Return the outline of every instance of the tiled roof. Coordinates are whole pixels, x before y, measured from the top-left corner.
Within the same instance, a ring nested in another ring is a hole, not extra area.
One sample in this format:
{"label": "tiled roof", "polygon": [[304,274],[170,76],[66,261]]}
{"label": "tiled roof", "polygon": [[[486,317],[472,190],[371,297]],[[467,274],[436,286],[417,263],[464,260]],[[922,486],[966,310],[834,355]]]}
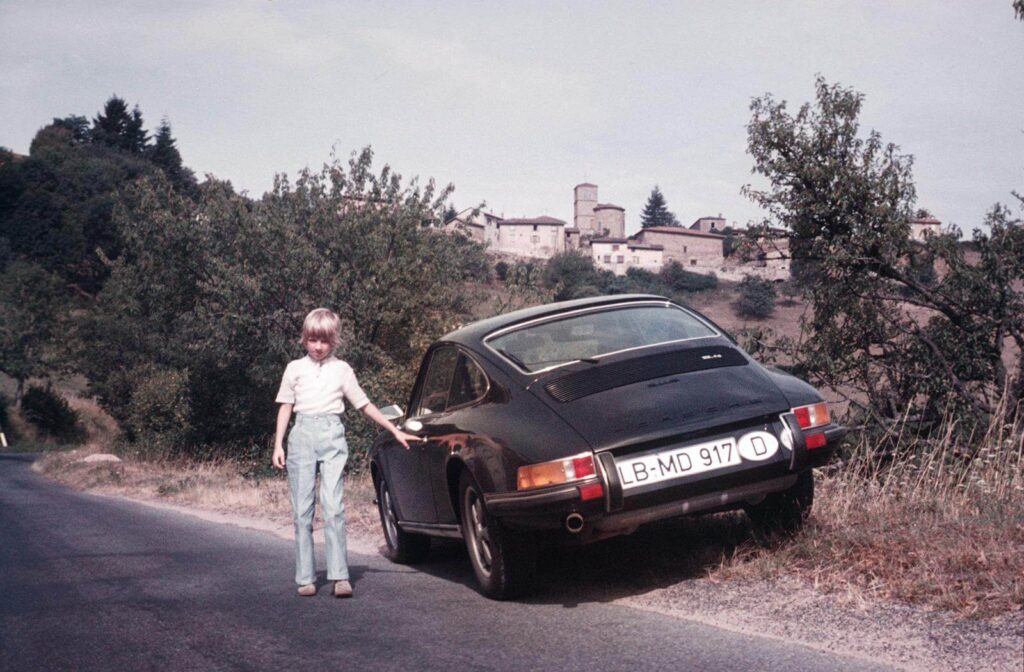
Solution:
{"label": "tiled roof", "polygon": [[616,209],[621,211],[625,211],[623,207],[618,205],[608,203],[604,204],[598,203],[594,208],[595,210],[604,209]]}
{"label": "tiled roof", "polygon": [[575,189],[576,188],[581,187],[592,187],[596,188],[598,186],[597,185],[589,183],[583,183],[576,185]]}
{"label": "tiled roof", "polygon": [[645,232],[660,233],[700,237],[707,237],[719,239],[725,238],[722,235],[697,231],[686,228],[678,227],[648,227],[641,230],[637,235],[641,235]]}
{"label": "tiled roof", "polygon": [[566,222],[562,220],[547,216],[543,216],[535,218],[513,219],[503,219],[499,221],[499,225],[505,226],[506,225],[560,225],[564,226]]}

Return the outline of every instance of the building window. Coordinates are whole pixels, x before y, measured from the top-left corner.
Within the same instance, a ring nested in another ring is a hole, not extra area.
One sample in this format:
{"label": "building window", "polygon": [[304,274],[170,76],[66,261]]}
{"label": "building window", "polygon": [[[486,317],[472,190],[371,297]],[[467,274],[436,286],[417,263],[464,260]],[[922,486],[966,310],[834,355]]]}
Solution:
{"label": "building window", "polygon": [[535,233],[538,229],[538,225],[534,224],[533,227],[533,231],[535,231]]}
{"label": "building window", "polygon": [[687,246],[684,245],[683,252],[684,250],[684,254],[687,253],[688,249],[687,251]]}
{"label": "building window", "polygon": [[617,255],[616,259],[616,263],[620,264],[624,263],[624,256],[622,255]]}
{"label": "building window", "polygon": [[620,248],[621,247],[617,244],[613,244],[612,247],[612,251],[618,251]]}
{"label": "building window", "polygon": [[611,263],[611,255],[604,255],[603,258],[604,263]]}
{"label": "building window", "polygon": [[691,266],[696,266],[697,264],[697,259],[691,259]]}

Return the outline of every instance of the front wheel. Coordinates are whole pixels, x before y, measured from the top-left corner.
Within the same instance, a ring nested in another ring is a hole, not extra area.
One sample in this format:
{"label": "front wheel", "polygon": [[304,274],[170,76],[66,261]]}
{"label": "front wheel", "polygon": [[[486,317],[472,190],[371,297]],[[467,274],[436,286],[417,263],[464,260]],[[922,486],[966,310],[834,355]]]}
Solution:
{"label": "front wheel", "polygon": [[813,470],[808,470],[799,473],[797,482],[787,490],[767,495],[762,502],[744,507],[756,530],[771,533],[793,534],[798,531],[809,516],[813,504],[814,486]]}
{"label": "front wheel", "polygon": [[536,554],[533,541],[529,536],[510,530],[488,514],[480,489],[468,472],[463,472],[460,481],[460,512],[463,534],[472,566],[482,593],[489,598],[501,600],[522,596],[531,589],[536,569]]}
{"label": "front wheel", "polygon": [[386,555],[391,561],[402,564],[414,564],[424,561],[429,553],[430,547],[430,539],[426,536],[409,533],[401,529],[388,485],[382,472],[378,482],[377,503],[386,544]]}

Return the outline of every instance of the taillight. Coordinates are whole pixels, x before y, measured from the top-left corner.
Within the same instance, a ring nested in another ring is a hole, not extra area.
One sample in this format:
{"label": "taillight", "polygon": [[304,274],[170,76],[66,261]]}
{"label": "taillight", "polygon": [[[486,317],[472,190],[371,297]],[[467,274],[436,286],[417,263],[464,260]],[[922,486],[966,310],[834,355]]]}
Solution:
{"label": "taillight", "polygon": [[797,419],[800,428],[804,430],[829,424],[831,420],[827,402],[821,402],[821,403],[799,407],[792,409]]}
{"label": "taillight", "polygon": [[597,474],[593,454],[583,454],[577,456],[531,465],[520,467],[517,473],[517,490],[526,490],[576,481],[591,477]]}

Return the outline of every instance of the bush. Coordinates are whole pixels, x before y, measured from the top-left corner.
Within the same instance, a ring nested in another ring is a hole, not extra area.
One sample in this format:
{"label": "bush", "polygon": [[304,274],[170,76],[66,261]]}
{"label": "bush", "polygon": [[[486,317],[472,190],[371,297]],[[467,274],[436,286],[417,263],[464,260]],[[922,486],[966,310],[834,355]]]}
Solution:
{"label": "bush", "polygon": [[30,386],[22,397],[21,410],[24,417],[42,433],[63,442],[78,443],[84,439],[84,430],[80,424],[77,412],[73,410],[65,399],[53,391],[51,385],[44,387]]}
{"label": "bush", "polygon": [[129,396],[123,419],[123,428],[131,441],[144,437],[151,438],[155,435],[162,435],[166,442],[180,448],[192,438],[190,393],[188,372],[161,368],[147,363],[133,368],[129,374]]}
{"label": "bush", "polygon": [[509,269],[509,264],[505,261],[502,260],[497,262],[494,267],[494,272],[496,277],[500,280],[504,282],[507,277]]}
{"label": "bush", "polygon": [[775,308],[776,290],[771,282],[747,275],[740,284],[741,297],[737,305],[737,311],[740,316],[762,319],[771,315]]}
{"label": "bush", "polygon": [[673,260],[668,264],[663,266],[659,275],[662,282],[676,292],[693,292],[709,290],[717,287],[718,282],[717,277],[713,274],[708,275],[693,273],[685,270],[677,260]]}

